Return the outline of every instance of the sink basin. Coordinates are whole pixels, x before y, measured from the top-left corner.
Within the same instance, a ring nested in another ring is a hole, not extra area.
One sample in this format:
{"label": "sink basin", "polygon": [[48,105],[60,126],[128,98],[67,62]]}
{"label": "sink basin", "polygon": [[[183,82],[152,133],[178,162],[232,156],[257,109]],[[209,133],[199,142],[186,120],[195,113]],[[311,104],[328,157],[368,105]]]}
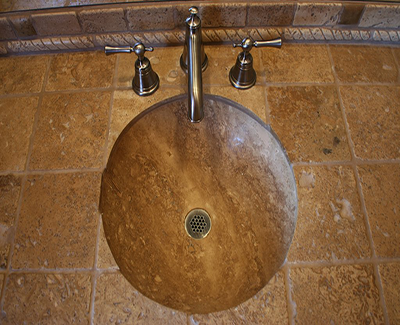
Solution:
{"label": "sink basin", "polygon": [[187,117],[187,96],[179,96],[160,103],[145,111],[129,123],[115,143],[106,168],[103,174],[100,207],[103,214],[104,229],[109,246],[122,273],[137,290],[149,298],[168,307],[190,313],[208,313],[227,309],[238,305],[251,297],[264,287],[284,262],[293,237],[297,216],[297,197],[294,175],[286,154],[276,136],[269,127],[248,110],[233,102],[217,96],[204,96],[205,117],[201,123],[191,123]]}

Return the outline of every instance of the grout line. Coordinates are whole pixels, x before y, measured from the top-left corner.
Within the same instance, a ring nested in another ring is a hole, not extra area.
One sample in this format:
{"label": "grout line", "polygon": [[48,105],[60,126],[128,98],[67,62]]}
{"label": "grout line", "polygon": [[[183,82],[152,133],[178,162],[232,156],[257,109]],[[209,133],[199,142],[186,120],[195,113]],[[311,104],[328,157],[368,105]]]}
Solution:
{"label": "grout line", "polygon": [[262,57],[263,53],[263,51],[259,51],[259,53],[258,57],[261,74],[262,81],[261,84],[263,87],[265,106],[265,111],[264,109],[265,116],[265,120],[266,124],[271,125],[271,118],[270,109],[268,101],[267,81],[267,77],[266,74],[267,72],[263,63]]}
{"label": "grout line", "polygon": [[[112,108],[113,110],[114,99],[115,89],[111,94],[108,115],[107,128],[105,142],[103,152],[103,170],[105,169],[107,164],[108,158],[108,148],[109,138],[111,130]],[[118,77],[118,66],[120,58],[120,57],[118,54],[115,62],[115,66],[113,80],[113,87],[115,88],[117,83]]]}
{"label": "grout line", "polygon": [[101,215],[102,214],[98,213],[98,221],[96,238],[95,251],[94,262],[92,270],[92,279],[91,294],[90,305],[89,310],[90,324],[93,324],[94,320],[95,312],[95,297],[97,281],[98,274],[97,270],[98,256],[99,248],[100,236],[100,232],[102,224]]}
{"label": "grout line", "polygon": [[[354,161],[325,161],[317,162],[319,161],[301,162],[292,162],[292,166],[351,166],[353,165],[360,166],[394,164],[400,164],[400,159],[386,160],[370,160],[354,159]],[[54,174],[84,173],[88,173],[103,172],[104,167],[100,167],[98,168],[60,169],[50,169],[22,171],[10,170],[0,171],[0,176],[12,175],[25,176],[33,175]]]}
{"label": "grout line", "polygon": [[286,262],[282,269],[284,273],[284,280],[286,295],[288,317],[288,320],[290,325],[294,325],[295,323],[295,318],[296,314],[294,306],[295,306],[295,302],[292,299],[292,291],[290,275],[290,271],[288,262]]}
{"label": "grout line", "polygon": [[[19,195],[17,208],[16,215],[14,222],[14,231],[10,245],[8,256],[7,266],[3,283],[0,300],[0,310],[3,311],[6,289],[8,283],[8,279],[11,272],[11,266],[12,260],[14,253],[15,241],[18,228],[18,224],[22,207],[22,200],[24,193],[27,180],[27,175],[23,175],[21,182],[20,192]],[[51,61],[53,57],[49,57],[46,67],[41,90],[39,98],[32,128],[32,132],[30,136],[29,141],[28,151],[25,163],[25,171],[28,169],[30,157],[32,152],[33,146],[34,136],[36,132],[40,111],[41,106],[43,98],[43,94],[46,85],[50,70]]]}
{"label": "grout line", "polygon": [[400,83],[400,62],[398,61],[394,51],[394,49],[392,46],[391,51],[392,55],[394,59],[395,64],[397,68],[398,74],[398,78],[397,83]]}
{"label": "grout line", "polygon": [[365,199],[363,194],[361,182],[357,167],[357,158],[355,152],[355,147],[351,135],[350,128],[348,123],[344,105],[342,97],[340,91],[340,86],[339,79],[336,72],[334,65],[334,61],[330,49],[329,45],[326,45],[331,64],[336,86],[337,93],[341,109],[347,137],[353,164],[352,165],[362,210],[364,215],[364,221],[366,233],[369,241],[372,255],[372,259],[371,260],[374,267],[374,272],[377,286],[380,298],[380,304],[382,308],[386,325],[389,325],[386,303],[384,297],[382,284],[380,275],[378,271],[377,263],[377,257],[370,224]]}
{"label": "grout line", "polygon": [[32,274],[74,274],[79,272],[80,273],[86,273],[90,274],[93,270],[90,268],[74,268],[68,269],[60,268],[44,269],[46,268],[34,269],[27,268],[25,269],[11,269],[10,272],[12,274],[23,274],[27,273]]}
{"label": "grout line", "polygon": [[0,176],[4,176],[10,174],[23,176],[53,174],[60,174],[81,173],[90,173],[101,172],[103,171],[102,167],[100,168],[93,168],[71,169],[65,169],[41,170],[19,171],[0,171]]}
{"label": "grout line", "polygon": [[390,325],[389,317],[388,315],[385,298],[383,288],[381,277],[379,270],[379,268],[377,264],[374,264],[375,283],[378,289],[379,294],[380,298],[381,308],[382,308],[385,322],[386,325]]}
{"label": "grout line", "polygon": [[370,264],[374,265],[392,263],[400,263],[400,258],[388,258],[374,257],[376,258],[354,259],[343,260],[327,261],[320,260],[318,261],[298,261],[286,262],[290,268],[308,268],[329,267],[339,266],[352,265],[361,265]]}

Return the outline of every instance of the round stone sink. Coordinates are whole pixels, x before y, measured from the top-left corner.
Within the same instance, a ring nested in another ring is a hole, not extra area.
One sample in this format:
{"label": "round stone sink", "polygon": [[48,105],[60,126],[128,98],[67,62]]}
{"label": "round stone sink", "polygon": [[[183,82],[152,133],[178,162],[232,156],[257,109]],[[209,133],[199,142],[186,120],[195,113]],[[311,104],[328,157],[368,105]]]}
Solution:
{"label": "round stone sink", "polygon": [[106,238],[116,261],[122,273],[137,290],[149,298],[168,307],[190,313],[208,313],[227,309],[244,302],[263,288],[284,262],[293,237],[297,216],[297,197],[294,175],[287,157],[275,134],[258,118],[248,110],[229,100],[214,96],[204,96],[205,117],[201,123],[191,123],[187,117],[187,97],[181,96],[160,103],[145,111],[129,123],[119,137],[113,148],[106,169],[103,174],[100,207],[103,217]]}

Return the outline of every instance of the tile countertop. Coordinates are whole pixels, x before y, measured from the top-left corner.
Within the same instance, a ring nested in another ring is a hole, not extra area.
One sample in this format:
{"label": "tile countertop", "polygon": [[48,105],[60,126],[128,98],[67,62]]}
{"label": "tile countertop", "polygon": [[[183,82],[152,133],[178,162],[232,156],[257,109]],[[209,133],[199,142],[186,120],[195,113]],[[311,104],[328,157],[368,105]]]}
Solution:
{"label": "tile countertop", "polygon": [[151,97],[139,98],[130,88],[133,71],[133,55],[106,56],[99,52],[0,58],[0,268],[2,324],[40,323],[79,324],[327,324],[398,324],[400,320],[400,107],[400,47],[321,45],[284,45],[281,50],[259,49],[253,51],[258,78],[256,87],[240,92],[229,85],[228,74],[238,52],[230,47],[206,47],[210,66],[204,74],[204,92],[228,97],[252,110],[275,130],[283,143],[294,166],[299,196],[299,213],[295,237],[285,265],[263,290],[250,300],[231,310],[207,315],[187,315],[158,305],[135,291],[120,275],[106,243],[97,206],[102,172],[113,144],[125,125],[136,115],[153,104],[186,91],[186,80],[178,65],[182,47],[157,48],[149,57],[161,80],[160,89]]}

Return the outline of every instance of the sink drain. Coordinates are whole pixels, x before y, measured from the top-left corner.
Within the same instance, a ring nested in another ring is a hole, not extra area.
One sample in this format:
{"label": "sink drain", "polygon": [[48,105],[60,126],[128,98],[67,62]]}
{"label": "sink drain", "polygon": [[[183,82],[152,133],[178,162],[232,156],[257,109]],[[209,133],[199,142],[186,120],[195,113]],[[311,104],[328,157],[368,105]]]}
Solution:
{"label": "sink drain", "polygon": [[210,217],[206,211],[202,209],[195,209],[190,211],[186,217],[185,224],[185,229],[189,236],[195,239],[201,239],[206,237],[210,231],[211,227],[211,221]]}

